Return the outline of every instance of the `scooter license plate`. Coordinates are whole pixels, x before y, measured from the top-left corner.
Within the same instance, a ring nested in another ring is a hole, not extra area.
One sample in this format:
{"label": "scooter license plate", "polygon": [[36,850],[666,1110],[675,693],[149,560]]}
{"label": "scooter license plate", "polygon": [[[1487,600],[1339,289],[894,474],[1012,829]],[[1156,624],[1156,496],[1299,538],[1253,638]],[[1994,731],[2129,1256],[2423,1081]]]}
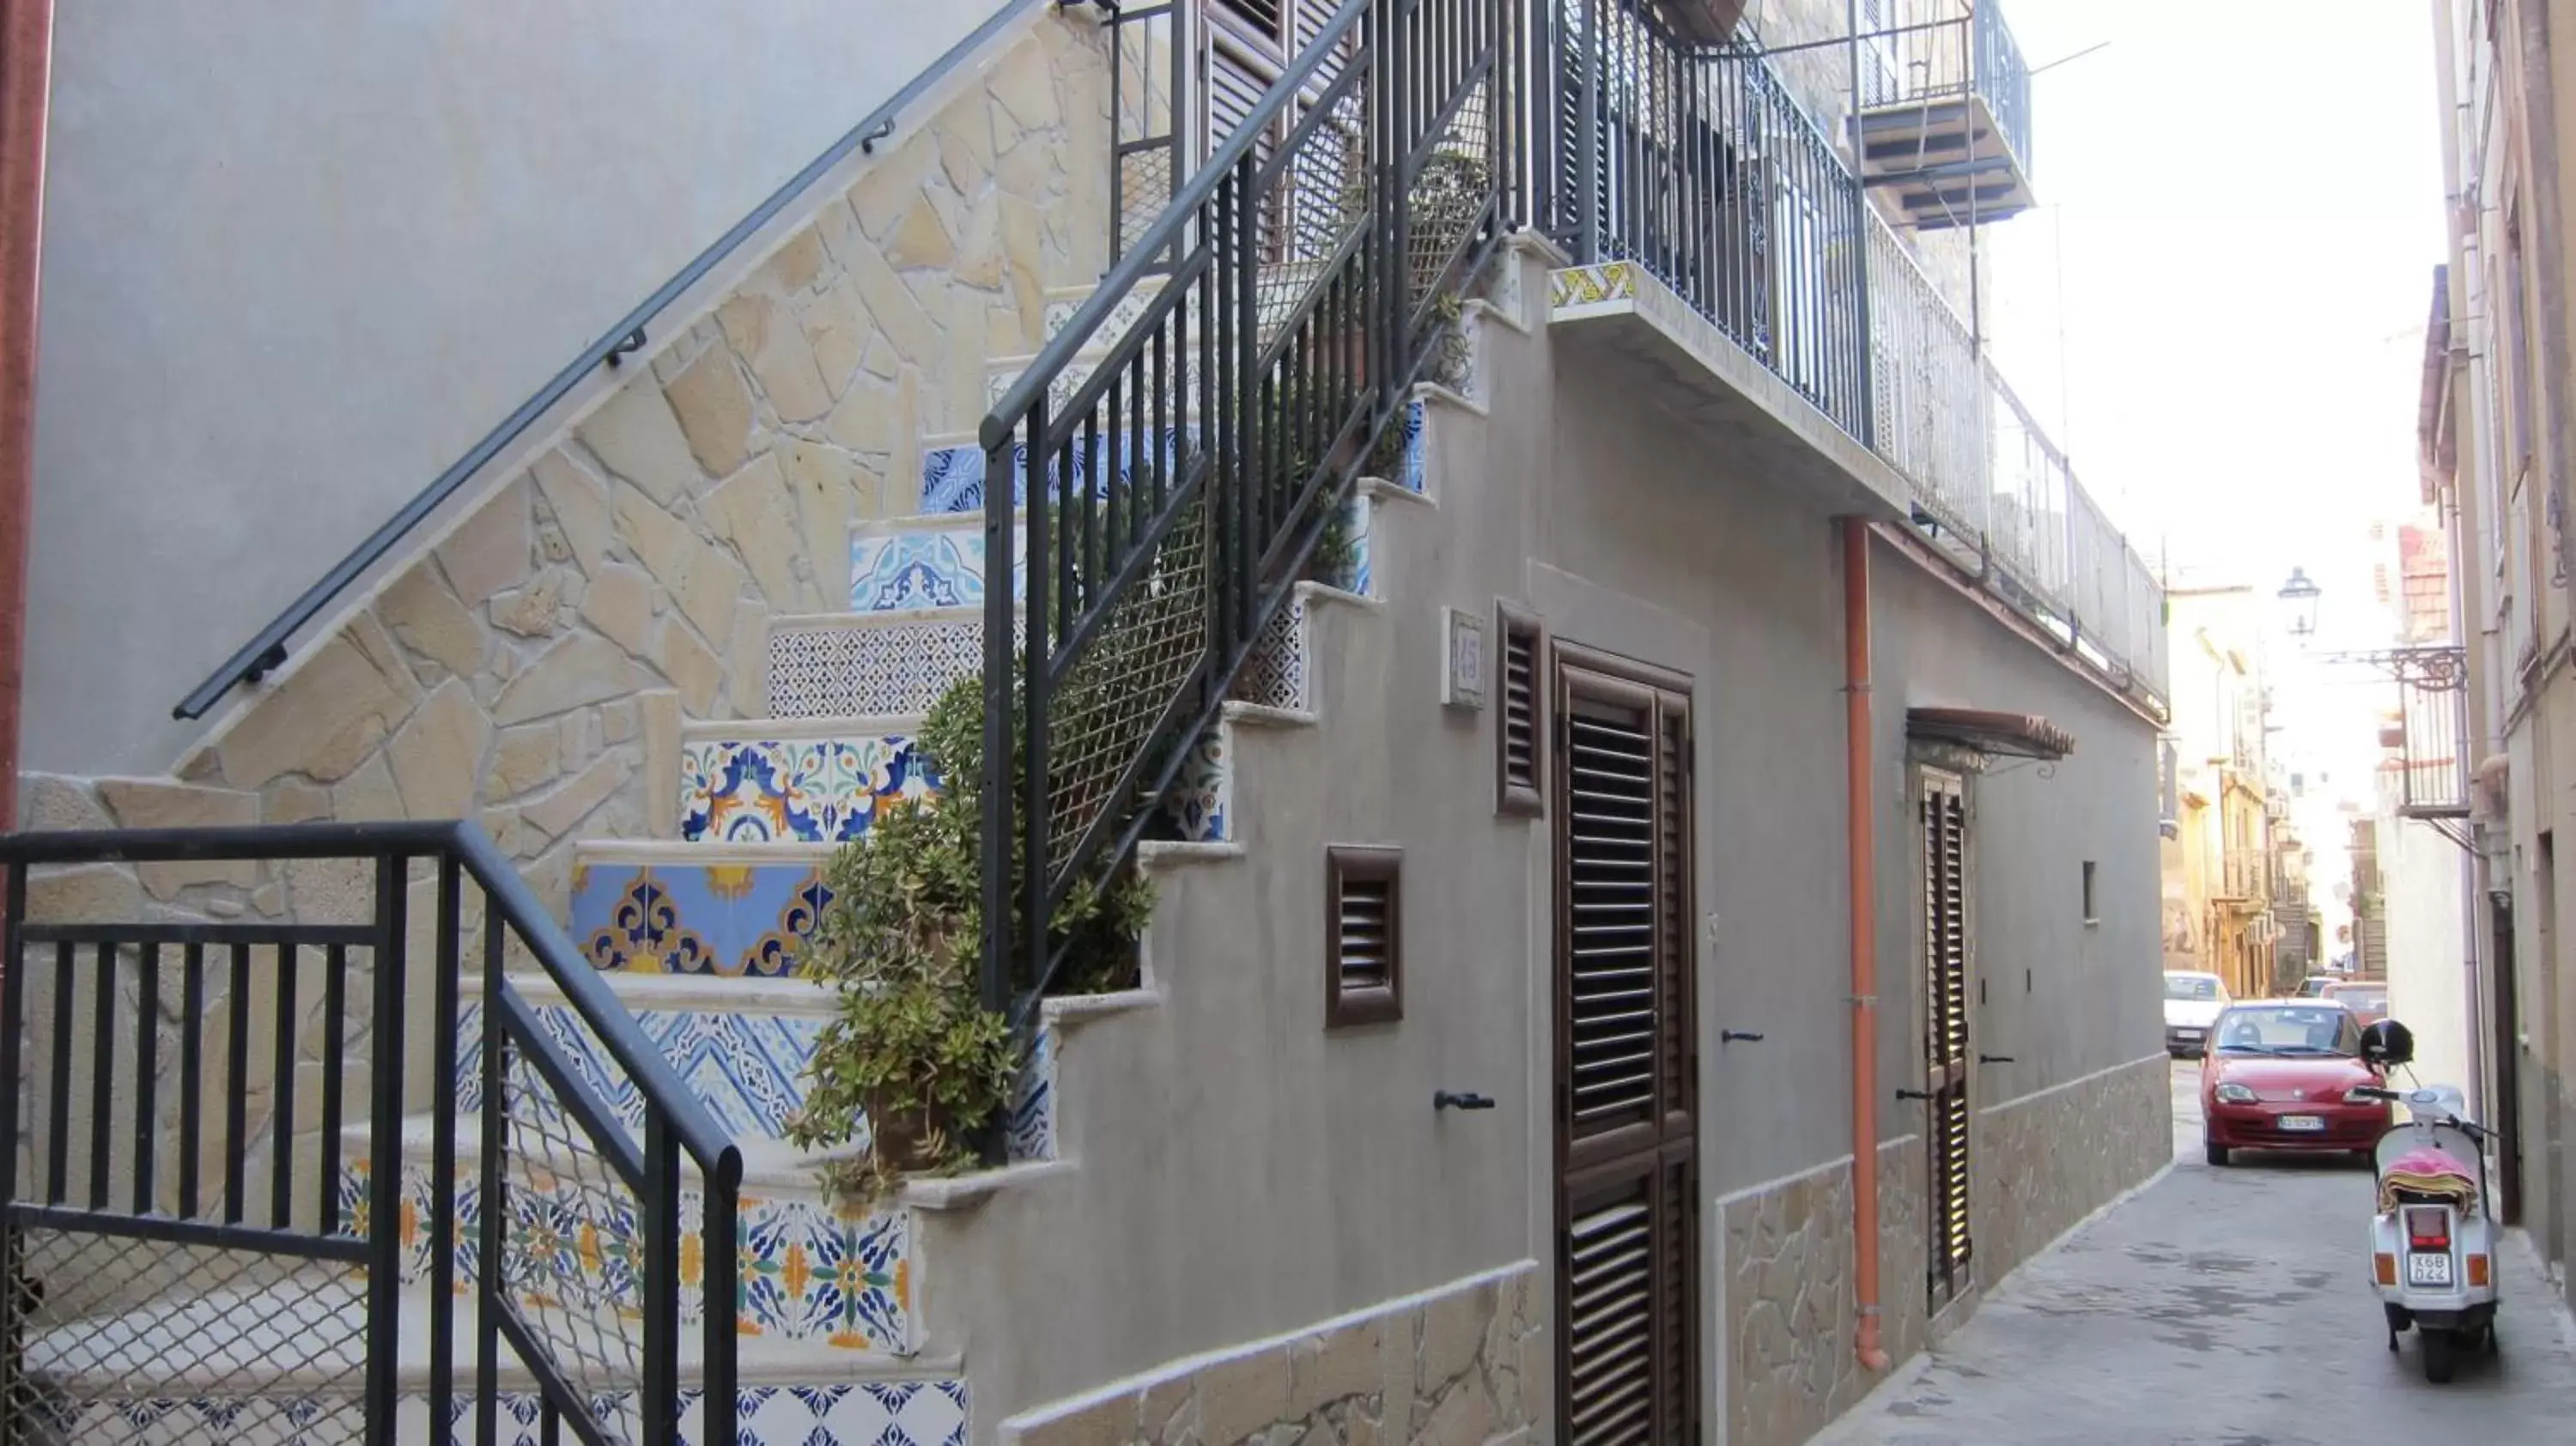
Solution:
{"label": "scooter license plate", "polygon": [[2311,1115],[2287,1115],[2280,1118],[2278,1122],[2279,1127],[2283,1132],[2294,1133],[2323,1132],[2326,1123],[2322,1117]]}
{"label": "scooter license plate", "polygon": [[2449,1287],[2453,1281],[2453,1259],[2448,1253],[2410,1253],[2407,1260],[2407,1283],[2411,1286],[2428,1286]]}

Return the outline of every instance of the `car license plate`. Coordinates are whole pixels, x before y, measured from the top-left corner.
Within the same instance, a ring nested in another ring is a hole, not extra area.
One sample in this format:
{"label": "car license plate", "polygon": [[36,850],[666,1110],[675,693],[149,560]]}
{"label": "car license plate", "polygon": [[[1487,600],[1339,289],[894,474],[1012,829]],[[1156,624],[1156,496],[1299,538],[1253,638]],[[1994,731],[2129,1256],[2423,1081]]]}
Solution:
{"label": "car license plate", "polygon": [[2278,1124],[2281,1131],[2296,1133],[2323,1132],[2325,1125],[2323,1117],[2311,1115],[2286,1115],[2279,1119]]}
{"label": "car license plate", "polygon": [[2183,1039],[2196,1040],[2203,1037],[2204,1031],[2196,1028],[2178,1028],[2175,1032],[2177,1037]]}
{"label": "car license plate", "polygon": [[2448,1253],[2410,1253],[2407,1262],[2407,1283],[2412,1286],[2450,1286],[2453,1280],[2452,1259]]}

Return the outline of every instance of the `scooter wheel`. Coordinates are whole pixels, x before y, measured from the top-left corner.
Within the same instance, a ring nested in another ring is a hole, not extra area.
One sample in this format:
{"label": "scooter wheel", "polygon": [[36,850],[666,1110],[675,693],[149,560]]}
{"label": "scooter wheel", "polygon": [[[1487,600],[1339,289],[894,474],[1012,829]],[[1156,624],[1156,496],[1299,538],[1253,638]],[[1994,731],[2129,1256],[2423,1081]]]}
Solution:
{"label": "scooter wheel", "polygon": [[2429,1383],[2446,1384],[2452,1380],[2456,1369],[2455,1336],[2451,1330],[2419,1330],[2424,1375]]}

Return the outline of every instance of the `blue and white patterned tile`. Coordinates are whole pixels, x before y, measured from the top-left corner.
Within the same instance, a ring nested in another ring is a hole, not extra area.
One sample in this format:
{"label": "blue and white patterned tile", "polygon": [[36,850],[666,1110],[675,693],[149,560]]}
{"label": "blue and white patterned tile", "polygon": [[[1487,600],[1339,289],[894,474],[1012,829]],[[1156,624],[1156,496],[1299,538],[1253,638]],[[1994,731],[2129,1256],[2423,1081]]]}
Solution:
{"label": "blue and white patterned tile", "polygon": [[1364,487],[1356,490],[1349,504],[1348,534],[1350,541],[1347,576],[1336,580],[1336,584],[1362,596],[1375,596],[1374,535],[1377,504]]}
{"label": "blue and white patterned tile", "polygon": [[[1134,289],[1111,305],[1107,318],[1086,338],[1085,350],[1105,350],[1115,346],[1138,322],[1155,300],[1159,288]],[[1087,295],[1080,297],[1059,297],[1048,299],[1043,308],[1044,337],[1049,343],[1071,323],[1091,298]]]}
{"label": "blue and white patterned tile", "polygon": [[1192,748],[1190,758],[1165,804],[1184,841],[1215,842],[1231,838],[1232,802],[1231,735],[1223,725],[1210,728]]}
{"label": "blue and white patterned tile", "polygon": [[[980,525],[931,529],[915,528],[856,533],[851,538],[851,611],[862,613],[981,606],[986,599],[987,569],[985,539]],[[1024,550],[1021,531],[1015,528],[1012,543],[1014,559]],[[1013,599],[1019,596],[1014,569]]]}
{"label": "blue and white patterned tile", "polygon": [[[774,626],[769,641],[769,713],[781,719],[923,713],[960,677],[979,676],[984,663],[981,616],[967,613],[927,617],[846,614],[798,620]],[[1024,621],[1014,616],[1015,643],[1024,633]]]}
{"label": "blue and white patterned tile", "polygon": [[795,973],[795,957],[832,896],[821,878],[821,858],[812,856],[769,862],[639,862],[591,854],[575,861],[571,915],[574,937],[597,969],[638,973],[782,977]]}
{"label": "blue and white patterned tile", "polygon": [[1057,1116],[1058,1035],[1053,1028],[1040,1029],[1015,1081],[1013,1099],[1006,1125],[1007,1157],[1013,1164],[1055,1159],[1058,1153]]}
{"label": "blue and white patterned tile", "polygon": [[886,736],[792,739],[698,738],[683,745],[680,826],[684,841],[747,844],[779,842],[845,842],[862,836],[887,801],[927,797],[938,790],[936,775],[910,737]]}
{"label": "blue and white patterned tile", "polygon": [[1306,599],[1301,591],[1273,616],[1238,675],[1232,694],[1232,700],[1270,707],[1301,710],[1308,707],[1306,655]]}
{"label": "blue and white patterned tile", "polygon": [[[980,514],[986,506],[987,455],[980,446],[969,444],[924,449],[921,510],[924,515]],[[1132,480],[1139,460],[1154,461],[1157,448],[1129,440],[1130,434],[1123,429],[1103,434],[1094,444],[1077,443],[1048,462],[1049,496],[1064,497],[1089,484],[1095,496],[1103,496],[1109,475]],[[1183,440],[1196,435],[1196,427],[1167,427],[1162,430],[1158,461],[1167,471],[1177,459]],[[1014,443],[1011,467],[1013,507],[1026,505],[1027,450],[1025,443]],[[1068,461],[1073,482],[1065,481]]]}
{"label": "blue and white patterned tile", "polygon": [[[355,1390],[328,1394],[212,1394],[173,1398],[49,1398],[41,1403],[47,1440],[116,1442],[121,1446],[197,1446],[216,1440],[239,1446],[346,1446],[364,1430],[364,1405]],[[965,1446],[969,1395],[961,1379],[740,1387],[735,1399],[736,1440],[747,1446]],[[534,1392],[502,1391],[494,1396],[498,1446],[542,1446],[548,1439],[540,1398]],[[620,1392],[593,1398],[590,1413],[613,1439],[624,1439],[636,1428],[632,1395]],[[685,1446],[707,1441],[705,1393],[693,1388],[681,1391],[677,1439]],[[478,1438],[477,1400],[468,1393],[450,1400],[450,1446],[472,1446]],[[426,1397],[406,1396],[397,1406],[401,1440],[427,1439]]]}
{"label": "blue and white patterned tile", "polygon": [[[635,1022],[721,1124],[736,1137],[782,1138],[789,1118],[803,1103],[803,1075],[813,1056],[824,1023],[820,1018],[780,1013],[742,1013],[712,1009],[634,1010]],[[603,1045],[571,1006],[539,1006],[537,1016],[577,1078],[639,1136],[643,1126],[643,1099],[630,1078],[608,1056]]]}
{"label": "blue and white patterned tile", "polygon": [[[969,1396],[963,1380],[747,1386],[739,1389],[735,1402],[737,1441],[746,1446],[964,1446]],[[499,1394],[499,1446],[542,1446],[539,1398],[525,1392]],[[708,1403],[699,1389],[684,1389],[677,1435],[683,1446],[705,1441]],[[604,1396],[593,1402],[593,1414],[619,1440],[631,1427],[630,1396]],[[472,1399],[454,1402],[452,1446],[473,1446],[477,1428]]]}
{"label": "blue and white patterned tile", "polygon": [[1399,422],[1401,442],[1399,476],[1387,479],[1416,494],[1425,494],[1427,485],[1425,454],[1427,424],[1425,403],[1418,396],[1408,400]]}

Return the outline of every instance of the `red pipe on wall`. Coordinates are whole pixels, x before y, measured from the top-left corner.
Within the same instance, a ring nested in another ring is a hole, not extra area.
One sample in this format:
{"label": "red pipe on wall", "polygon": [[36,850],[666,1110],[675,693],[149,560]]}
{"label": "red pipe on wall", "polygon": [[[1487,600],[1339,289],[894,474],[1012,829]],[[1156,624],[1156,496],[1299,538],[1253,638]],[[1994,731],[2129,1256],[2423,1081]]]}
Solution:
{"label": "red pipe on wall", "polygon": [[0,21],[0,832],[17,828],[27,580],[32,510],[32,447],[38,338],[40,260],[54,0],[7,0]]}
{"label": "red pipe on wall", "polygon": [[1852,1075],[1853,1217],[1858,1360],[1867,1371],[1882,1372],[1892,1364],[1881,1342],[1875,1052],[1877,1048],[1873,749],[1871,699],[1872,677],[1868,525],[1856,516],[1840,519],[1845,609],[1846,737]]}

